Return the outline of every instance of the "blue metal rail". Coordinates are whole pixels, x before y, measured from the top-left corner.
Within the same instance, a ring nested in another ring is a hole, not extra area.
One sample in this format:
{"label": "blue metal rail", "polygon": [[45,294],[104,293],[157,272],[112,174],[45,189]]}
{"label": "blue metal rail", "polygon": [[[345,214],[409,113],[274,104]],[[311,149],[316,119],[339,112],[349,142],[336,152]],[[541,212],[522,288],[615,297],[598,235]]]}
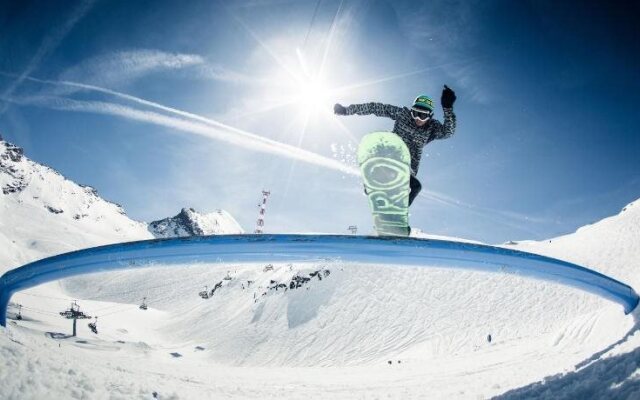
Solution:
{"label": "blue metal rail", "polygon": [[638,306],[639,296],[630,286],[602,274],[568,262],[525,252],[490,246],[449,241],[406,238],[330,235],[265,234],[261,235],[220,235],[151,240],[123,243],[85,249],[42,259],[9,271],[0,278],[0,325],[6,326],[6,310],[11,296],[18,291],[51,281],[89,273],[147,267],[155,265],[203,263],[288,262],[320,260],[333,260],[403,266],[460,268],[514,274],[556,282],[584,290],[621,304],[627,314]]}

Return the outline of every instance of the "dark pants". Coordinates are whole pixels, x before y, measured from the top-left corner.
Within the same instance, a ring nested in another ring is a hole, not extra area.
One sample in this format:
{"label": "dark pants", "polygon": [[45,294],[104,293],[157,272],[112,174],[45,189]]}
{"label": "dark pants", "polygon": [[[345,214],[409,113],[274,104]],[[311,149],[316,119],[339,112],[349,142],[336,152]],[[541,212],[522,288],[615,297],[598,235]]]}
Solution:
{"label": "dark pants", "polygon": [[421,190],[422,186],[419,180],[412,175],[411,174],[410,181],[410,187],[409,202],[409,206],[410,206]]}
{"label": "dark pants", "polygon": [[[412,175],[410,177],[410,188],[409,201],[408,205],[410,206],[421,190],[422,186],[419,180]],[[365,195],[368,194],[365,186],[364,191]]]}

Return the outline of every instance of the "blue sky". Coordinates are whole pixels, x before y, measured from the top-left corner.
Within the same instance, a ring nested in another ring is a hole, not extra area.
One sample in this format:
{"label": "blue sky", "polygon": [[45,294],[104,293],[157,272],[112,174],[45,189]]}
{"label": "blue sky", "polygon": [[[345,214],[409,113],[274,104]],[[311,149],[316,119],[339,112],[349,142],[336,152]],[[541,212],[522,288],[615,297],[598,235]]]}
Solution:
{"label": "blue sky", "polygon": [[95,186],[103,197],[122,204],[131,217],[147,221],[172,215],[187,205],[200,211],[229,210],[249,232],[253,230],[263,187],[271,190],[265,230],[269,232],[346,232],[349,225],[359,225],[361,233],[371,233],[371,215],[352,161],[358,138],[370,131],[392,129],[392,121],[373,117],[334,117],[331,105],[375,101],[408,106],[417,94],[427,93],[438,99],[443,83],[457,91],[458,130],[452,138],[426,146],[418,175],[424,190],[411,209],[411,225],[431,233],[497,242],[522,239],[541,239],[567,233],[614,213],[640,196],[640,115],[634,108],[640,101],[640,31],[633,17],[639,15],[637,3],[525,1],[312,1],[256,0],[243,2],[111,1],[57,2],[35,1],[3,2],[0,6],[0,134],[24,148],[32,159],[50,165],[75,181]]}

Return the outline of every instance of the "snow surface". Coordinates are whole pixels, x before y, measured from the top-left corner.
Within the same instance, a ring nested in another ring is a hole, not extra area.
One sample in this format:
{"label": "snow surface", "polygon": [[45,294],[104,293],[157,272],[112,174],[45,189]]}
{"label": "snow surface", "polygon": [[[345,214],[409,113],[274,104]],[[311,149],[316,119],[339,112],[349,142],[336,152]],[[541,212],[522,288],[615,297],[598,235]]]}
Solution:
{"label": "snow surface", "polygon": [[[640,336],[633,316],[625,316],[620,306],[578,290],[508,274],[324,262],[263,265],[190,265],[87,275],[30,289],[15,295],[11,302],[22,304],[22,321],[10,320],[7,329],[0,329],[0,399],[61,398],[119,398],[164,399],[223,398],[487,398],[502,395],[506,398],[640,398]],[[148,225],[129,219],[120,207],[101,199],[93,189],[79,186],[46,167],[15,155],[5,142],[0,142],[0,187],[22,188],[0,196],[0,272],[43,257],[90,246],[152,237]],[[503,246],[564,259],[597,270],[639,288],[640,206],[631,203],[623,212],[565,236],[539,242],[522,242]],[[98,317],[98,335],[91,334],[85,319],[78,322],[78,337],[68,337],[72,324],[58,315],[75,298],[87,314]],[[197,295],[204,289],[215,292],[208,300]],[[150,309],[144,311],[138,307],[144,296]],[[218,224],[218,234],[234,224]],[[11,305],[9,317],[14,319],[18,309]]]}

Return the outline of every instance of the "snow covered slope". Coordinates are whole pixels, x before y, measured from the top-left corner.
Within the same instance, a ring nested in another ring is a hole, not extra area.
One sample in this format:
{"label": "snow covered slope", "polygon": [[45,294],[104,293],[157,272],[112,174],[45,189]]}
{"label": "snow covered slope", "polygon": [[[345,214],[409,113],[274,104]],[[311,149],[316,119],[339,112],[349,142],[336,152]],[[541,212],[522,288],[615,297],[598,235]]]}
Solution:
{"label": "snow covered slope", "polygon": [[640,201],[635,201],[624,207],[621,212],[617,215],[606,218],[596,223],[582,227],[574,233],[567,235],[538,242],[532,241],[525,241],[512,245],[505,246],[558,258],[562,258],[603,273],[620,280],[636,288],[636,290],[640,289]]}
{"label": "snow covered slope", "polygon": [[230,214],[223,210],[205,214],[201,214],[192,208],[183,208],[179,214],[173,217],[151,222],[149,224],[149,231],[157,238],[163,238],[219,234],[239,234],[244,232],[238,223]]}
{"label": "snow covered slope", "polygon": [[5,141],[0,138],[0,242],[0,273],[31,261],[69,251],[112,243],[175,236],[232,233],[242,233],[242,229],[231,215],[222,210],[207,214],[200,214],[192,209],[184,209],[176,216],[148,224],[130,219],[119,205],[102,199],[94,188],[77,184],[54,170],[27,158],[21,148]]}
{"label": "snow covered slope", "polygon": [[76,184],[52,169],[32,161],[24,156],[22,149],[5,141],[0,140],[0,187],[3,191],[0,195],[0,246],[3,250],[0,255],[0,273],[9,269],[37,259],[69,251],[103,244],[152,238],[145,223],[134,221],[128,218],[120,206],[102,199],[93,188]]}

